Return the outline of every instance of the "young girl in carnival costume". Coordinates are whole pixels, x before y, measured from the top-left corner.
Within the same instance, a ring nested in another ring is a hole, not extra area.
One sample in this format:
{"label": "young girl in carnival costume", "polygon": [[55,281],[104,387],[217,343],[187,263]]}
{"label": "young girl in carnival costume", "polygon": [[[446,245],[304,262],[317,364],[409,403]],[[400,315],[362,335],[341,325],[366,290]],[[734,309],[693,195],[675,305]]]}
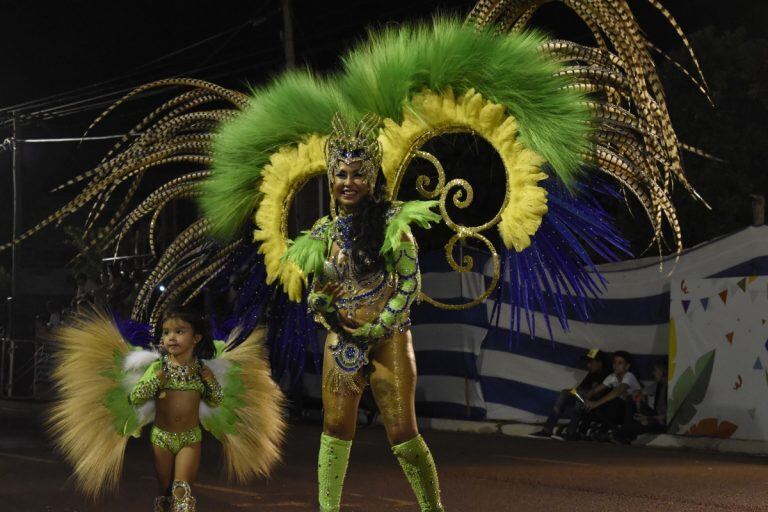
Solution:
{"label": "young girl in carnival costume", "polygon": [[266,474],[279,457],[279,447],[284,426],[280,410],[281,396],[271,377],[261,346],[263,331],[258,330],[231,351],[225,351],[226,343],[212,340],[206,322],[194,309],[173,306],[164,313],[161,324],[161,351],[140,350],[123,339],[117,327],[101,313],[77,319],[73,325],[65,327],[57,335],[62,344],[55,376],[61,395],[50,420],[56,443],[74,467],[77,484],[92,498],[118,483],[127,440],[130,435],[137,437],[143,425],[152,420],[150,435],[159,490],[154,502],[154,512],[186,512],[196,510],[196,501],[191,491],[200,463],[202,433],[201,425],[222,442],[230,476],[240,481]]}

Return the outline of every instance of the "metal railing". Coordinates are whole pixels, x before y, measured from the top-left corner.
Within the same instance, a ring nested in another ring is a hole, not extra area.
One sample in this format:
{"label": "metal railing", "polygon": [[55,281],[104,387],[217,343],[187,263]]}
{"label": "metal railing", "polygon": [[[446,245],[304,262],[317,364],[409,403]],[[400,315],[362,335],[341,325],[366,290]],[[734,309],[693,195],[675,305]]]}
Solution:
{"label": "metal railing", "polygon": [[53,395],[53,389],[51,375],[53,368],[53,353],[56,343],[48,340],[26,340],[3,338],[0,341],[0,397],[6,398],[33,399],[50,399]]}

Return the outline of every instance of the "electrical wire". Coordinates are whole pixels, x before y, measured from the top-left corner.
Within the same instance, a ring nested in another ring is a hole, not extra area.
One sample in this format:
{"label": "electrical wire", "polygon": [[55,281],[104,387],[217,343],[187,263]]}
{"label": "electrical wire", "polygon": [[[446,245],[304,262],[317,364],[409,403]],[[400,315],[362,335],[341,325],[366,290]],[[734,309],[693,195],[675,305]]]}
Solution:
{"label": "electrical wire", "polygon": [[[279,10],[273,10],[258,18],[254,18],[218,33],[152,60],[141,65],[129,72],[109,79],[60,93],[1,108],[0,114],[26,109],[52,106],[61,101],[68,101],[77,97],[82,96],[92,89],[100,88],[93,92],[108,90],[104,85],[113,84],[138,75],[171,58],[230,34],[236,35],[249,25],[255,27],[265,23],[269,17],[275,14]],[[216,51],[218,52],[235,37],[230,37],[226,41],[224,46],[219,47]],[[147,80],[140,80],[142,84]]]}

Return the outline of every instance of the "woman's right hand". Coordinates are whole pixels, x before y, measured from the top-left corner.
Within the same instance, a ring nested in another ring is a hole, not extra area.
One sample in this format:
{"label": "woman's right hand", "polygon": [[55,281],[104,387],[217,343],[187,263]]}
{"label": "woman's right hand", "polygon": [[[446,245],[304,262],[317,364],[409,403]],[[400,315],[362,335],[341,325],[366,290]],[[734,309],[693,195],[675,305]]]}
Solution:
{"label": "woman's right hand", "polygon": [[342,283],[327,282],[318,290],[316,290],[316,294],[317,293],[323,294],[329,297],[330,303],[333,304],[338,296],[342,290]]}

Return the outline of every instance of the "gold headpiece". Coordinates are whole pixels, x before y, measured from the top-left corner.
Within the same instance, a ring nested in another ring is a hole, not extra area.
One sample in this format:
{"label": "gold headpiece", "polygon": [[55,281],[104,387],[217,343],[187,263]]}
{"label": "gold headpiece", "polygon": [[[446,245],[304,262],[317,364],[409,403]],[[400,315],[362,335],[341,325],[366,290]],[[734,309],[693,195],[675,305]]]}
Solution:
{"label": "gold headpiece", "polygon": [[381,120],[376,114],[367,114],[352,128],[337,111],[332,120],[333,130],[326,143],[325,153],[329,183],[332,183],[334,175],[340,162],[348,164],[356,162],[362,162],[361,172],[372,192],[375,187],[382,159],[382,148],[377,138],[377,130]]}

